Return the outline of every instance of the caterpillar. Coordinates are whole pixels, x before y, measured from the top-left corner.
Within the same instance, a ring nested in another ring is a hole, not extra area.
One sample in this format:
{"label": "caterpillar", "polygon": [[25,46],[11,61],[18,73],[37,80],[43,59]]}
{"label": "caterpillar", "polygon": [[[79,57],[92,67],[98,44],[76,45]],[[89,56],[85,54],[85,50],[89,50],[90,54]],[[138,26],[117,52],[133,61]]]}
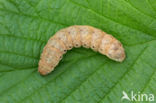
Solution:
{"label": "caterpillar", "polygon": [[90,48],[95,51],[97,51],[111,59],[116,61],[121,62],[125,59],[125,52],[123,47],[120,41],[119,41],[115,38],[99,29],[95,28],[91,26],[84,25],[74,25],[60,30],[53,36],[50,38],[45,46],[41,55],[39,63],[38,72],[40,72],[41,75],[46,75],[52,71],[53,71],[56,66],[57,66],[59,62],[62,58],[63,54],[67,53],[66,52],[74,47],[77,48],[81,46],[85,47],[86,48]]}

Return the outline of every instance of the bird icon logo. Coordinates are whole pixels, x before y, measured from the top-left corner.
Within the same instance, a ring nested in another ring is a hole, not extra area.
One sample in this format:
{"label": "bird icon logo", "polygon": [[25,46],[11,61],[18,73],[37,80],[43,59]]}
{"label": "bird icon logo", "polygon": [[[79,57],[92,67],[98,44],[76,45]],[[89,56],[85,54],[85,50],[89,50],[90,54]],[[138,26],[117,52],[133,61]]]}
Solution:
{"label": "bird icon logo", "polygon": [[121,99],[122,100],[126,99],[130,101],[131,101],[126,92],[124,90],[123,93],[122,91],[123,95]]}

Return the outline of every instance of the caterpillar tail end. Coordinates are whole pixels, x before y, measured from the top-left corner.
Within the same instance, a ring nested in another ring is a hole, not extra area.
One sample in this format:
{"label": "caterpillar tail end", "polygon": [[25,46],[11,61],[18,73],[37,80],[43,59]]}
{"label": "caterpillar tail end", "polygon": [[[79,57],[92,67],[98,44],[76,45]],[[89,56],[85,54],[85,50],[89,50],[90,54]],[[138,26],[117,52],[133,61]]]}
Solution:
{"label": "caterpillar tail end", "polygon": [[39,64],[38,71],[40,74],[41,75],[46,75],[50,73],[54,68],[49,66],[50,65],[47,65],[43,63],[40,61]]}
{"label": "caterpillar tail end", "polygon": [[42,69],[38,69],[38,71],[40,74],[41,75],[47,75],[48,74],[46,70]]}

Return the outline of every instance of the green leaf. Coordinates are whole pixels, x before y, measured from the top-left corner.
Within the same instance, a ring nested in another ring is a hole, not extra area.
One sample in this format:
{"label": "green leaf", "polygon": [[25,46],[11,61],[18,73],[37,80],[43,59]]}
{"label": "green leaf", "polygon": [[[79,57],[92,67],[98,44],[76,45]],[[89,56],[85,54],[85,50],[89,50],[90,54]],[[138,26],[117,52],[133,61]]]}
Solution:
{"label": "green leaf", "polygon": [[[32,103],[38,103],[121,103],[122,92],[125,91],[130,96],[131,91],[142,94],[152,94],[156,96],[156,28],[156,0],[0,0],[0,103]],[[43,48],[50,37],[55,34],[55,32],[62,28],[77,24],[78,25],[90,25],[99,28],[120,40],[124,46],[126,53],[126,60],[121,63],[110,60],[105,56],[94,52],[90,49],[86,49],[82,48],[74,49],[65,54],[63,59],[55,69],[53,72],[46,76],[41,76],[37,71],[39,58]],[[141,103],[138,101],[132,101],[124,100],[125,103],[135,103],[133,102]]]}

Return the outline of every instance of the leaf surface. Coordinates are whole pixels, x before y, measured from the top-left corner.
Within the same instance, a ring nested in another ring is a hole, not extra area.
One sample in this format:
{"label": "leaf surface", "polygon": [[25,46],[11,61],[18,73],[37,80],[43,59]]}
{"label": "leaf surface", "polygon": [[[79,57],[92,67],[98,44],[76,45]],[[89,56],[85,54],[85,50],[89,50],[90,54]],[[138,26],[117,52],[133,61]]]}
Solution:
{"label": "leaf surface", "polygon": [[[131,91],[150,94],[154,94],[156,97],[156,52],[156,0],[80,0],[0,0],[0,102],[5,103],[73,103],[121,103],[122,92],[124,91],[130,95]],[[63,59],[55,69],[54,71],[47,76],[41,76],[37,71],[39,58],[46,43],[49,38],[61,29],[75,24],[78,25],[90,25],[98,28],[112,35],[123,43],[126,53],[126,59],[122,64],[111,60],[105,56],[95,52],[90,49],[79,48],[77,49],[73,49],[64,55]],[[134,101],[129,101],[125,100],[124,103],[134,103]]]}

